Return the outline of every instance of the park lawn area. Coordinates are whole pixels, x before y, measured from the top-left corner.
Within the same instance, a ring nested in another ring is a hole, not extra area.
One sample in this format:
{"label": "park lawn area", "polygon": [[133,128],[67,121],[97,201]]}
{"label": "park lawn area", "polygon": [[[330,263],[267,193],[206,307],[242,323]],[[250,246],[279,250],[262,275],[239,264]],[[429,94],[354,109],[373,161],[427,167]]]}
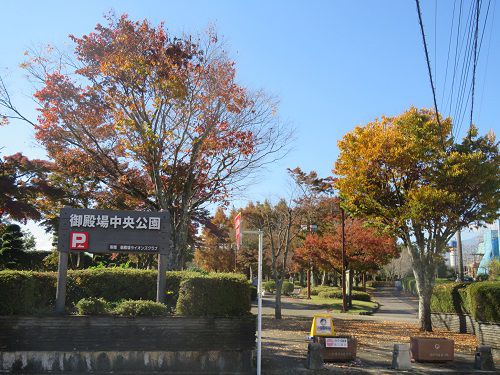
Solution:
{"label": "park lawn area", "polygon": [[[311,296],[311,300],[307,300],[306,296],[302,296],[298,299],[301,303],[318,305],[320,307],[327,310],[330,310],[337,313],[341,311],[342,305],[342,299],[338,299],[322,298],[316,295]],[[362,312],[368,312],[373,310],[377,305],[375,302],[371,302],[354,300],[352,302],[352,307],[348,311],[349,314],[357,315]]]}

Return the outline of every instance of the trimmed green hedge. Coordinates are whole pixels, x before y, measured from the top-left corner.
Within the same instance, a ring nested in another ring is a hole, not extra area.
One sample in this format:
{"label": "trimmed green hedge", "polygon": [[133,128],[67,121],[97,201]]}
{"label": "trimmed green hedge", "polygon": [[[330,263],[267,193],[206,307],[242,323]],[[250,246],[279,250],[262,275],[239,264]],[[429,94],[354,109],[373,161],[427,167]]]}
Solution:
{"label": "trimmed green hedge", "polygon": [[[328,291],[323,291],[318,294],[319,298],[324,298],[341,299],[342,297],[342,290],[332,290]],[[360,291],[355,291],[353,290],[351,295],[352,299],[352,300],[367,301],[371,301],[371,297],[368,293]]]}
{"label": "trimmed green hedge", "polygon": [[185,280],[181,283],[176,310],[176,314],[188,316],[240,316],[250,313],[250,287],[244,275],[228,274],[221,273],[208,276],[201,275],[189,278]]}
{"label": "trimmed green hedge", "polygon": [[[320,286],[311,287],[311,295],[319,295],[320,292],[326,292],[336,290],[338,290],[338,288],[324,285],[318,285]],[[301,291],[301,294],[307,294],[307,288],[303,288]]]}
{"label": "trimmed green hedge", "polygon": [[112,312],[112,313],[116,315],[133,317],[138,316],[163,316],[168,314],[167,308],[164,304],[153,301],[147,300],[126,300],[121,302],[120,302]]}
{"label": "trimmed green hedge", "polygon": [[461,314],[471,314],[476,320],[484,322],[500,322],[500,281],[484,281],[486,282],[462,283],[452,283],[436,285],[433,290],[433,294],[431,300],[431,310],[435,312]]}
{"label": "trimmed green hedge", "polygon": [[[67,283],[67,307],[83,299],[100,298],[110,302],[117,302],[123,300],[156,300],[156,284],[157,272],[153,270],[115,269],[86,269],[88,270],[69,271]],[[55,304],[56,282],[57,273],[52,272],[12,271],[11,270],[0,271],[0,315],[28,315],[51,312]],[[186,280],[199,277],[201,273],[186,271],[173,271],[166,274],[167,285],[166,306],[168,310],[172,312],[176,310],[179,295],[180,285]],[[226,285],[221,282],[215,286],[213,294],[221,293],[229,296],[236,289],[230,286],[234,283],[238,284],[243,276],[239,275],[214,273],[204,276],[209,279],[229,279],[228,283],[230,291],[220,291]],[[237,295],[233,298],[238,301],[248,296],[248,301],[244,303],[245,310],[249,304],[250,285],[246,283],[246,291],[241,295]]]}
{"label": "trimmed green hedge", "polygon": [[276,288],[276,284],[274,280],[269,280],[271,281],[263,281],[262,284],[262,289],[266,292],[272,293],[274,292]]}
{"label": "trimmed green hedge", "polygon": [[473,283],[467,287],[468,300],[469,310],[471,314],[476,320],[484,322],[500,322],[500,281],[486,281],[484,282],[479,282]]}
{"label": "trimmed green hedge", "polygon": [[[416,280],[412,277],[402,278],[402,287],[403,291],[416,296],[418,295]],[[453,282],[447,279],[442,278],[438,278],[436,279],[435,280],[435,285],[439,285],[444,284],[453,283]]]}
{"label": "trimmed green hedge", "polygon": [[458,313],[463,314],[469,311],[466,291],[467,283],[455,283],[440,284],[435,286],[433,290],[433,294],[431,298],[431,311],[446,313]]}

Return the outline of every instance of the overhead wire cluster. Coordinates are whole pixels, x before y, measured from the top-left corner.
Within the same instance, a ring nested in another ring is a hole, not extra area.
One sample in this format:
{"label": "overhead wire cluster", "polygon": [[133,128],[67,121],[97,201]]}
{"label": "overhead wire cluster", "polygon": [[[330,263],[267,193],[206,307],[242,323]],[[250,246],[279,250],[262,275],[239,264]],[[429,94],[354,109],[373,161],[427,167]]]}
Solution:
{"label": "overhead wire cluster", "polygon": [[[453,2],[453,9],[450,30],[448,40],[448,48],[446,60],[446,65],[440,103],[441,113],[438,109],[437,92],[437,85],[433,78],[422,17],[422,13],[419,0],[416,0],[417,10],[429,75],[438,125],[441,125],[438,113],[452,117],[454,126],[453,137],[458,137],[467,114],[469,112],[469,126],[473,124],[474,111],[476,106],[477,76],[478,63],[483,41],[490,17],[490,13],[494,14],[495,2],[491,13],[491,1],[476,0],[468,2],[462,0]],[[434,59],[436,60],[437,41],[437,0],[435,0],[434,17]],[[488,62],[492,31],[490,32],[490,41],[488,45],[488,52],[486,58],[486,67]],[[488,28],[492,30],[493,17]],[[434,60],[434,70],[437,75],[436,62]],[[453,73],[449,72],[452,67]]]}

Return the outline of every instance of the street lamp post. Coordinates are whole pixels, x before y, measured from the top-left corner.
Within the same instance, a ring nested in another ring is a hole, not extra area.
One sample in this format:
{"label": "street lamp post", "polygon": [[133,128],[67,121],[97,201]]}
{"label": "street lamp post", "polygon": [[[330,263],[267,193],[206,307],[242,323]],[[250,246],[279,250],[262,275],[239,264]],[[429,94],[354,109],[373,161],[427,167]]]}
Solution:
{"label": "street lamp post", "polygon": [[345,242],[345,213],[343,209],[338,201],[338,206],[334,206],[335,210],[337,213],[340,211],[342,231],[341,234],[342,258],[341,263],[342,261],[342,278],[341,276],[342,282],[342,312],[348,312],[348,304],[346,286],[346,276],[347,260]]}

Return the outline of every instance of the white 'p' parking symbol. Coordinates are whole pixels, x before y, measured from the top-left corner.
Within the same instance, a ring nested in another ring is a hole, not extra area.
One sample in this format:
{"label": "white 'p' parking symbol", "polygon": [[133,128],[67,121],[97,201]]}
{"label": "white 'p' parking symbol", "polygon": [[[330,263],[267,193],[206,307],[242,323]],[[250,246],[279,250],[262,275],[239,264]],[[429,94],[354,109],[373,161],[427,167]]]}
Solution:
{"label": "white 'p' parking symbol", "polygon": [[86,232],[70,232],[70,250],[87,250],[88,248],[88,233]]}

